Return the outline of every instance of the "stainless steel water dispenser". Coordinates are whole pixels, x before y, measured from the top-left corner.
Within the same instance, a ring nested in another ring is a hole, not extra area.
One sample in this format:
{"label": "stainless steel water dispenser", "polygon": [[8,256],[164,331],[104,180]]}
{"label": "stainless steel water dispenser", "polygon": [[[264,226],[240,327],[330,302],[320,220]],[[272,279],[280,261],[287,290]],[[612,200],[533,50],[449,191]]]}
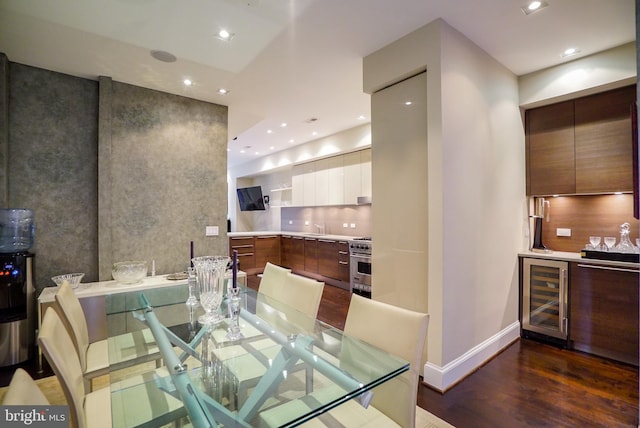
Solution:
{"label": "stainless steel water dispenser", "polygon": [[35,345],[35,325],[36,321],[35,290],[33,278],[33,265],[34,255],[28,252],[34,242],[34,235],[33,212],[29,209],[0,209],[0,367],[17,364],[27,360],[32,356]]}
{"label": "stainless steel water dispenser", "polygon": [[8,366],[24,362],[32,356],[35,343],[35,290],[33,280],[33,254],[23,252],[19,253],[0,254],[0,367]]}

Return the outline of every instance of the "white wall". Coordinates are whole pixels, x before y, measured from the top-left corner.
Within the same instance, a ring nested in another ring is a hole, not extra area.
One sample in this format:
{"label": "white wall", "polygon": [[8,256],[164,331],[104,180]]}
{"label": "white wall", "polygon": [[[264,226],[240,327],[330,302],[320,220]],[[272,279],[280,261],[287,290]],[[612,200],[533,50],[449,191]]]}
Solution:
{"label": "white wall", "polygon": [[[415,278],[411,292],[422,293],[426,283],[428,310],[431,316],[427,341],[428,362],[425,368],[425,380],[437,389],[445,389],[481,364],[517,335],[518,287],[517,253],[526,247],[525,172],[524,133],[519,111],[517,78],[478,47],[442,20],[437,20],[364,59],[364,90],[378,90],[420,69],[427,69],[427,183],[427,213],[406,213],[424,217],[428,230],[427,278]],[[376,206],[385,202],[377,200]]]}
{"label": "white wall", "polygon": [[522,107],[529,108],[561,101],[632,84],[636,82],[636,43],[632,42],[618,47],[556,66],[521,76],[519,80],[520,103]]}
{"label": "white wall", "polygon": [[527,241],[523,233],[527,219],[525,189],[525,166],[524,133],[518,103],[518,85],[516,76],[450,26],[443,25],[441,48],[443,173],[444,240],[443,245],[444,309],[442,362],[447,364],[518,321],[518,252],[525,249]]}

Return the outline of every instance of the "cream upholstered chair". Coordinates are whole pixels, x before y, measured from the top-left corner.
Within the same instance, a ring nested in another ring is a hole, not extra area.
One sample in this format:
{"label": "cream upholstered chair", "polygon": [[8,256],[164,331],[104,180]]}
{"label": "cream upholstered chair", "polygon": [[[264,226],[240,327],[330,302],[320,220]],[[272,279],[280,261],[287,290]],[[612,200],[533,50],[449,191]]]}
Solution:
{"label": "cream upholstered chair", "polygon": [[135,349],[135,353],[128,355],[119,355],[109,354],[108,340],[106,339],[90,343],[86,318],[80,302],[69,283],[65,281],[59,287],[55,295],[55,307],[72,340],[74,347],[77,351],[85,381],[86,391],[91,391],[91,379],[108,373],[110,368],[110,359],[114,369],[125,367],[134,361],[138,362],[143,360],[160,359],[160,354],[152,335],[148,329],[135,333],[127,333],[110,339],[121,342],[117,349],[124,349],[124,344],[128,344],[130,348]]}
{"label": "cream upholstered chair", "polygon": [[30,375],[23,368],[18,368],[15,372],[9,385],[6,393],[2,401],[2,405],[49,405],[49,402]]}
{"label": "cream upholstered chair", "polygon": [[[366,409],[353,400],[336,407],[327,413],[327,417],[321,415],[302,426],[331,426],[337,423],[344,427],[357,426],[414,428],[418,385],[422,353],[426,338],[429,315],[413,311],[372,300],[353,294],[350,303],[344,331],[348,337],[360,339],[410,362],[410,370],[402,375],[375,388],[371,405]],[[365,355],[357,355],[357,346],[351,348],[350,341],[344,340],[340,361],[341,366],[357,371],[366,361]],[[261,424],[271,427],[278,413],[282,412],[295,414],[306,403],[302,400],[295,400],[261,413]],[[318,395],[324,394],[321,390],[311,394]]]}
{"label": "cream upholstered chair", "polygon": [[[165,368],[141,375],[130,376],[119,384],[86,393],[80,361],[72,343],[72,339],[57,312],[52,308],[48,308],[45,313],[38,337],[38,343],[61,385],[71,413],[71,426],[75,428],[122,426],[126,416],[126,424],[133,426],[159,426],[187,415],[183,403],[178,399],[155,388],[149,388],[147,383],[156,376],[167,377],[168,373]],[[130,408],[125,416],[121,410],[123,401],[135,402],[135,413]],[[117,388],[119,392],[116,399],[111,395],[112,387]]]}
{"label": "cream upholstered chair", "polygon": [[260,293],[277,298],[282,292],[283,284],[285,283],[286,277],[292,270],[267,262],[263,271],[259,285],[259,289]]}
{"label": "cream upholstered chair", "polygon": [[[324,283],[289,272],[283,268],[273,265],[269,270],[276,273],[269,276],[269,283],[260,282],[258,299],[256,303],[256,315],[276,328],[281,325],[284,330],[292,328],[299,332],[310,330],[314,325],[324,288]],[[242,356],[242,363],[235,363],[230,370],[238,382],[238,401],[242,404],[246,398],[250,388],[254,387],[267,370],[265,366],[253,356],[246,355],[247,351],[240,344],[218,348],[214,352],[219,360],[225,360]],[[270,338],[262,338],[250,343],[253,348],[262,352],[266,359],[275,357],[279,349]],[[277,308],[278,304],[283,304],[288,307],[297,311],[288,311],[286,316],[273,308]],[[307,367],[302,365],[291,370]]]}
{"label": "cream upholstered chair", "polygon": [[279,273],[278,284],[274,285],[270,284],[264,289],[261,281],[259,289],[260,294],[267,296],[287,306],[295,309],[310,318],[316,319],[324,288],[324,283],[319,281],[289,272],[284,273]]}
{"label": "cream upholstered chair", "polygon": [[53,308],[48,308],[43,319],[38,338],[38,343],[59,381],[70,408],[72,427],[84,428],[90,426],[98,426],[111,427],[110,388],[103,388],[91,393],[85,394],[84,380],[79,358],[74,348],[71,338],[58,315]]}

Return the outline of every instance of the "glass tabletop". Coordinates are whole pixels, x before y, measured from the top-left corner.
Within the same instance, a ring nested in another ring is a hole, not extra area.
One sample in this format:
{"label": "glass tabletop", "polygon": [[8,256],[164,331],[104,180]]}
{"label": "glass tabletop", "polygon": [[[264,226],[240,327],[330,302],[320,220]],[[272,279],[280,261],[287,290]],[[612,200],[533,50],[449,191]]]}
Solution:
{"label": "glass tabletop", "polygon": [[224,299],[219,312],[225,316],[224,321],[212,326],[201,326],[196,320],[205,311],[185,305],[188,293],[186,285],[117,294],[106,297],[113,422],[121,426],[135,426],[151,422],[155,426],[185,417],[195,426],[295,426],[354,398],[366,407],[371,399],[373,388],[385,382],[400,381],[399,375],[409,370],[409,363],[362,341],[345,335],[342,331],[250,289],[242,288],[238,292],[240,338],[229,337],[232,322],[228,297]]}

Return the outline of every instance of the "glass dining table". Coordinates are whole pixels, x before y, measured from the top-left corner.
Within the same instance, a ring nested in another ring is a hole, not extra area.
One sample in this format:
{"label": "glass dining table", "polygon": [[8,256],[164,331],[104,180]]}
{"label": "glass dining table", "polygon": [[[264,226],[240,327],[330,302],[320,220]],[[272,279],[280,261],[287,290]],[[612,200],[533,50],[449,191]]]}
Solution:
{"label": "glass dining table", "polygon": [[[201,326],[196,319],[205,312],[199,307],[187,306],[188,290],[185,284],[110,295],[106,299],[109,353],[115,355],[129,354],[137,363],[110,371],[111,404],[113,426],[136,426],[188,425],[196,427],[216,427],[297,426],[351,400],[357,400],[364,408],[368,407],[377,385],[401,379],[399,375],[409,370],[409,363],[380,349],[347,335],[340,330],[248,288],[240,287],[233,300],[226,296],[219,310],[225,319],[215,325]],[[149,359],[150,342],[156,354]]]}

